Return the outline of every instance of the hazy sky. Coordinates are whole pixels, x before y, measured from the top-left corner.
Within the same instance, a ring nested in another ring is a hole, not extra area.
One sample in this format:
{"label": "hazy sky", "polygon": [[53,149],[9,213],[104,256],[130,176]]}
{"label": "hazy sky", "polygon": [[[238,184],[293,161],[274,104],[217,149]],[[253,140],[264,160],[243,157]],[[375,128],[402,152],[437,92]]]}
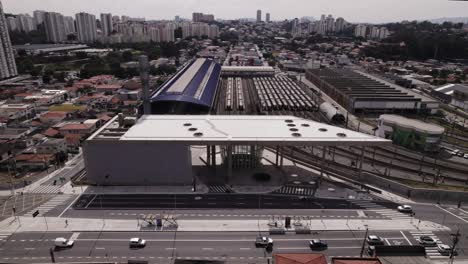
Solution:
{"label": "hazy sky", "polygon": [[133,17],[144,17],[148,19],[172,19],[176,15],[187,18],[191,18],[191,13],[196,11],[214,14],[216,18],[254,18],[257,9],[261,9],[264,13],[270,12],[273,20],[307,16],[320,17],[321,14],[332,14],[336,17],[341,16],[352,22],[388,22],[395,21],[434,18],[468,16],[468,1],[430,0],[228,0],[101,0],[1,0],[3,4],[5,12],[12,13],[30,13],[34,10],[41,10],[61,12],[66,15],[73,15],[80,11],[96,14],[107,12],[117,15],[127,15]]}

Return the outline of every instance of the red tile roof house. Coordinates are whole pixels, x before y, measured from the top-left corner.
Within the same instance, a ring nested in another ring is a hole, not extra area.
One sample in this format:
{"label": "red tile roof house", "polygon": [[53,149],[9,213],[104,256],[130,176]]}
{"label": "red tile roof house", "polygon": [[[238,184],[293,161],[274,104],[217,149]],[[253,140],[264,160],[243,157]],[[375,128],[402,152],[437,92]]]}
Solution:
{"label": "red tile roof house", "polygon": [[20,155],[15,156],[16,166],[18,169],[33,170],[42,170],[47,169],[49,165],[53,162],[55,158],[55,154],[18,154]]}
{"label": "red tile roof house", "polygon": [[66,124],[59,129],[59,131],[61,135],[66,137],[68,135],[79,135],[86,136],[91,134],[96,128],[95,124],[75,123],[77,124],[74,123],[70,124]]}
{"label": "red tile roof house", "polygon": [[67,114],[66,112],[54,111],[48,111],[40,116],[40,118],[41,122],[45,124],[52,125],[56,124],[62,121],[67,118]]}
{"label": "red tile roof house", "polygon": [[115,93],[122,88],[122,85],[118,84],[103,84],[101,85],[97,85],[95,88],[98,93],[113,94]]}
{"label": "red tile roof house", "polygon": [[327,260],[324,254],[320,254],[300,253],[296,254],[290,253],[292,254],[274,254],[274,264],[327,264]]}

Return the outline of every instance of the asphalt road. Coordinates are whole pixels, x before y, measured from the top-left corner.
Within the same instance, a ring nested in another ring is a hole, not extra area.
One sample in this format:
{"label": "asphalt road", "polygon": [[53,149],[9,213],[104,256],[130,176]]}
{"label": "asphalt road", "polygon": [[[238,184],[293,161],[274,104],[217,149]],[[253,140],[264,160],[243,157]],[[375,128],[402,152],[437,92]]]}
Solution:
{"label": "asphalt road", "polygon": [[312,198],[305,200],[301,200],[298,196],[276,195],[236,194],[205,194],[201,195],[189,194],[174,195],[154,194],[120,194],[116,195],[110,194],[100,194],[96,195],[83,195],[78,199],[74,205],[74,209],[154,209],[158,208],[167,209],[192,209],[196,208],[203,209],[210,209],[219,208],[228,209],[232,208],[245,209],[362,209],[361,207],[342,199],[334,199]]}
{"label": "asphalt road", "polygon": [[[246,260],[257,263],[266,263],[273,253],[308,253],[313,252],[308,246],[308,241],[313,238],[325,239],[329,245],[328,250],[320,251],[329,257],[336,256],[359,256],[365,232],[324,232],[311,235],[299,235],[291,234],[275,236],[271,236],[274,240],[274,246],[272,251],[268,251],[262,248],[255,248],[254,241],[259,234],[255,232],[150,232],[131,233],[123,232],[92,232],[88,233],[21,233],[12,235],[8,240],[0,244],[0,261],[10,261],[28,263],[32,261],[41,262],[50,261],[50,248],[54,247],[54,242],[55,237],[75,238],[75,244],[72,248],[60,250],[55,249],[54,254],[56,260],[61,261],[76,262],[85,260],[94,261],[100,261],[108,259],[124,261],[130,259],[147,260],[153,263],[160,263],[169,262],[172,258],[187,259],[200,259],[241,261]],[[393,231],[370,233],[378,235],[385,239],[385,243],[389,245],[406,245],[417,243],[408,233],[404,232]],[[147,240],[147,247],[140,249],[130,249],[128,244],[131,237],[139,237]]]}

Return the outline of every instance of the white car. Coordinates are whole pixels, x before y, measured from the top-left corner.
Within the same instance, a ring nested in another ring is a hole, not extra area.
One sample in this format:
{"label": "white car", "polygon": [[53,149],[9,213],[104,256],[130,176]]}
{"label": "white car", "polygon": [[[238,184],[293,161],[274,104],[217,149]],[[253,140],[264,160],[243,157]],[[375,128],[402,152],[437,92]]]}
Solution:
{"label": "white car", "polygon": [[130,247],[145,247],[146,243],[146,240],[144,240],[140,238],[131,238],[129,243]]}
{"label": "white car", "polygon": [[399,212],[408,213],[412,213],[412,211],[413,211],[411,206],[407,205],[400,205],[402,206],[398,206],[397,209]]}
{"label": "white car", "polygon": [[465,154],[464,157],[466,159],[468,159],[468,154]]}
{"label": "white car", "polygon": [[65,248],[72,247],[74,245],[74,241],[72,240],[71,240],[61,237],[55,239],[55,246],[61,248]]}
{"label": "white car", "polygon": [[384,240],[378,236],[374,235],[369,235],[366,240],[369,246],[370,245],[384,245]]}
{"label": "white car", "polygon": [[[439,253],[441,253],[443,255],[447,255],[451,254],[452,250],[452,247],[448,245],[444,244],[438,244],[437,248]],[[453,252],[455,256],[458,253],[455,250]]]}

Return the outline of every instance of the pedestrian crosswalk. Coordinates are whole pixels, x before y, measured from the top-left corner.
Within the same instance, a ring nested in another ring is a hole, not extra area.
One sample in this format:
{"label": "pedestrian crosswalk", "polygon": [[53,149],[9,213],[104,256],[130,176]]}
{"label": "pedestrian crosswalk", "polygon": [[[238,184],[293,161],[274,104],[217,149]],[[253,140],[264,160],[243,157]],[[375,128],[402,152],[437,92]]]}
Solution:
{"label": "pedestrian crosswalk", "polygon": [[272,192],[275,194],[283,194],[294,195],[313,196],[314,194],[314,188],[301,187],[293,186],[284,186]]}
{"label": "pedestrian crosswalk", "polygon": [[436,241],[437,244],[436,246],[425,246],[426,254],[429,258],[434,259],[446,259],[450,257],[446,255],[442,255],[438,250],[438,249],[437,245],[443,244],[441,240],[431,231],[419,231],[415,230],[417,231],[409,231],[413,238],[418,241],[421,236],[428,236],[432,238]]}
{"label": "pedestrian crosswalk", "polygon": [[12,233],[0,232],[0,242],[2,242],[6,241],[11,234]]}
{"label": "pedestrian crosswalk", "polygon": [[74,196],[72,195],[57,195],[45,203],[34,209],[33,209],[26,213],[26,215],[32,215],[36,210],[39,211],[39,216],[42,216],[51,210],[69,200]]}
{"label": "pedestrian crosswalk", "polygon": [[378,204],[368,200],[348,200],[352,203],[366,209],[366,210],[371,211],[372,211],[386,217],[396,220],[411,220],[412,218],[409,214],[405,214],[393,209],[390,209]]}
{"label": "pedestrian crosswalk", "polygon": [[233,191],[228,187],[224,185],[210,185],[209,188],[209,193],[232,193]]}
{"label": "pedestrian crosswalk", "polygon": [[48,185],[41,185],[31,191],[29,192],[32,193],[54,193],[56,194],[60,192],[60,186]]}

